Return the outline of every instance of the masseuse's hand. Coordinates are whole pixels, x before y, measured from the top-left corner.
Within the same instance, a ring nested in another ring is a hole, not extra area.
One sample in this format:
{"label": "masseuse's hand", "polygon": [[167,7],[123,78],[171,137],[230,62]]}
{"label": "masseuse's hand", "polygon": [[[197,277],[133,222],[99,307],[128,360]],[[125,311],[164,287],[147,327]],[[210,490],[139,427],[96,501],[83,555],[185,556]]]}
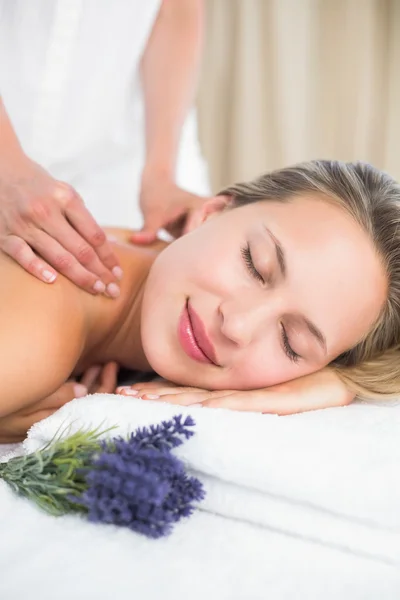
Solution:
{"label": "masseuse's hand", "polygon": [[102,366],[96,366],[89,368],[81,378],[79,383],[74,380],[69,381],[64,384],[55,392],[49,396],[14,413],[0,419],[0,443],[14,443],[23,440],[32,425],[48,417],[64,405],[74,399],[82,397],[88,394],[97,393],[111,393],[115,391],[118,369],[117,364],[112,362]]}
{"label": "masseuse's hand", "polygon": [[224,408],[234,410],[276,414],[285,415],[320,409],[348,405],[354,398],[354,394],[348,390],[331,369],[325,369],[316,373],[282,384],[254,391],[236,391],[228,390],[210,391],[176,386],[170,383],[162,383],[152,382],[140,384],[129,387],[117,388],[117,393],[124,395],[132,395],[147,400],[159,401],[186,406],[197,404],[213,408]]}
{"label": "masseuse's hand", "polygon": [[191,219],[197,210],[204,202],[206,198],[188,192],[177,186],[170,176],[149,171],[145,169],[142,176],[140,199],[140,205],[144,219],[144,224],[141,231],[132,234],[131,241],[138,244],[146,244],[153,243],[157,238],[157,231],[164,228],[176,238],[187,232],[190,227]]}
{"label": "masseuse's hand", "polygon": [[0,249],[20,264],[24,269],[45,282],[52,283],[60,272],[80,287],[93,294],[104,293],[112,297],[117,297],[119,290],[116,282],[122,273],[117,260],[104,233],[84,205],[83,201],[72,187],[54,179],[42,168],[21,152],[1,157],[0,166]]}

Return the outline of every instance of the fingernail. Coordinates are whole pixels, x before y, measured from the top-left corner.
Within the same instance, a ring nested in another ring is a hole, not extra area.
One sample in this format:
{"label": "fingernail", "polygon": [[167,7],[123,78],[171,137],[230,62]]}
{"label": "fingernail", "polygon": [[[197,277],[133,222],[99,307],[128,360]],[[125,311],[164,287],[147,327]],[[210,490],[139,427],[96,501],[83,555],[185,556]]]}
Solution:
{"label": "fingernail", "polygon": [[144,394],[142,397],[142,399],[153,400],[159,399],[160,397],[159,395],[151,394]]}
{"label": "fingernail", "polygon": [[109,296],[113,298],[117,298],[120,294],[120,289],[118,285],[114,283],[109,283],[106,288],[106,292]]}
{"label": "fingernail", "polygon": [[112,270],[112,273],[116,279],[121,280],[123,276],[123,272],[121,268],[119,266],[115,266]]}
{"label": "fingernail", "polygon": [[104,293],[106,288],[105,284],[102,281],[98,280],[94,283],[93,290],[97,293]]}
{"label": "fingernail", "polygon": [[75,384],[74,387],[74,393],[76,398],[79,398],[84,396],[88,394],[88,390],[87,387],[81,384]]}
{"label": "fingernail", "polygon": [[56,274],[47,270],[43,270],[42,272],[42,276],[45,281],[50,283],[54,281],[56,278]]}
{"label": "fingernail", "polygon": [[135,396],[139,393],[137,391],[127,386],[122,386],[117,388],[117,394],[133,396]]}
{"label": "fingernail", "polygon": [[159,231],[158,229],[156,236],[158,240],[168,242],[172,242],[175,238],[169,232],[164,229],[160,229]]}

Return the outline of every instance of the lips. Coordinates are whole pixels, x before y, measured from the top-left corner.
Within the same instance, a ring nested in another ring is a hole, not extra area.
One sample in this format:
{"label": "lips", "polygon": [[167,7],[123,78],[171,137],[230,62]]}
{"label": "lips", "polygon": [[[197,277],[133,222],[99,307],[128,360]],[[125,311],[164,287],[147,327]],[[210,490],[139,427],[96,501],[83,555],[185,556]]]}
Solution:
{"label": "lips", "polygon": [[178,325],[178,337],[182,347],[186,354],[191,358],[199,362],[217,365],[216,355],[211,341],[208,336],[203,323],[188,301],[183,310]]}

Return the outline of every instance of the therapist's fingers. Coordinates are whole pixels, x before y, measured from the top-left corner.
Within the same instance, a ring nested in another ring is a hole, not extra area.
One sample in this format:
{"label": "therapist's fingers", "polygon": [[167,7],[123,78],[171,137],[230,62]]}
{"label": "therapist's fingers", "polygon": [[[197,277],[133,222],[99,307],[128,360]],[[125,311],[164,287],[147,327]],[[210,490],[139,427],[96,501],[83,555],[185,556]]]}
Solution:
{"label": "therapist's fingers", "polygon": [[132,233],[129,239],[132,243],[141,244],[150,244],[156,241],[157,237],[157,230],[143,230],[137,231]]}
{"label": "therapist's fingers", "polygon": [[[103,229],[97,223],[77,193],[71,198],[69,199],[64,208],[65,214],[71,224],[77,232],[89,245],[94,251],[103,267],[107,270],[112,273],[113,277],[120,280],[122,276],[122,271],[118,259],[111,246]],[[87,262],[86,250],[83,248],[83,257]],[[89,263],[81,261],[84,265],[88,266]],[[89,261],[93,258],[90,254]]]}
{"label": "therapist's fingers", "polygon": [[[56,216],[47,224],[46,233],[54,239],[64,250],[64,258],[49,255],[49,248],[46,248],[47,259],[56,268],[66,276],[76,282],[72,277],[73,273],[68,271],[64,263],[66,254],[74,257],[81,266],[99,282],[98,288],[102,287],[104,289],[98,291],[103,291],[112,297],[119,295],[119,288],[114,275],[107,269],[103,265],[92,246],[82,238],[63,216]],[[35,230],[32,245],[43,256],[43,249],[39,249],[37,239],[39,234]],[[104,283],[104,288],[99,284]]]}
{"label": "therapist's fingers", "polygon": [[188,212],[186,220],[183,229],[182,234],[184,235],[192,231],[198,227],[203,223],[204,219],[204,210],[200,207],[195,209]]}
{"label": "therapist's fingers", "polygon": [[37,229],[25,236],[28,242],[57,272],[61,273],[80,287],[93,294],[104,293],[111,288],[112,293],[114,285],[117,289],[115,297],[119,295],[119,288],[113,283],[106,288],[106,285],[102,282],[98,276],[92,273],[80,264],[78,260],[51,236],[43,231]]}
{"label": "therapist's fingers", "polygon": [[56,279],[57,275],[54,269],[44,260],[40,258],[35,254],[30,246],[21,238],[15,235],[8,235],[3,238],[0,243],[0,249],[14,260],[25,270],[37,278],[47,283],[53,283]]}

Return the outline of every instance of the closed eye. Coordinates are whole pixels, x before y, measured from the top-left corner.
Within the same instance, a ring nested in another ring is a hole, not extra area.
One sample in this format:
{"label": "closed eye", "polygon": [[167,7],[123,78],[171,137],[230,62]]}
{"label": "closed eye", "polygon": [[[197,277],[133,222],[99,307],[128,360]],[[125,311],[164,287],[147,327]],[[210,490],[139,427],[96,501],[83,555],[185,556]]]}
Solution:
{"label": "closed eye", "polygon": [[281,324],[281,331],[282,343],[284,351],[287,356],[292,362],[297,363],[301,357],[299,354],[294,351],[290,344],[288,336],[285,328],[283,324]]}
{"label": "closed eye", "polygon": [[260,273],[257,270],[254,265],[249,244],[241,248],[241,254],[247,268],[247,269],[252,276],[254,278],[262,283],[265,283],[264,279]]}

